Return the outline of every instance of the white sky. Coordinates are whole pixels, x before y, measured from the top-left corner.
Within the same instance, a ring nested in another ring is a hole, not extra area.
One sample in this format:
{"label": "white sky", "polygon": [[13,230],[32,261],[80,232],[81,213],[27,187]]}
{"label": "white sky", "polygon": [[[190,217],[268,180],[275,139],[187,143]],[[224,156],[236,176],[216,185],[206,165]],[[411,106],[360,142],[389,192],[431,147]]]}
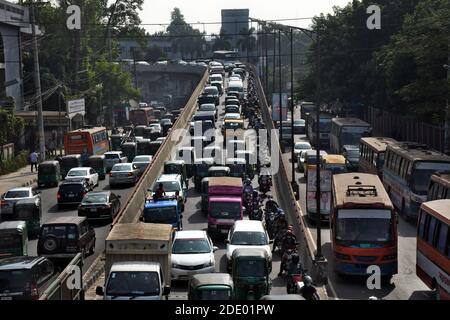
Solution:
{"label": "white sky", "polygon": [[[276,0],[272,1],[264,0],[145,0],[143,10],[140,15],[143,24],[166,24],[170,22],[170,14],[174,7],[178,7],[188,23],[207,22],[221,22],[221,9],[250,9],[250,17],[263,20],[302,18],[309,18],[323,13],[325,14],[333,12],[332,6],[344,7],[351,0]],[[312,21],[308,19],[303,20],[279,21],[282,23],[302,27],[308,27]],[[206,24],[205,29],[208,34],[220,32],[220,24]],[[144,26],[148,32],[152,33],[165,29],[161,26]],[[203,24],[198,24],[193,26],[203,32]]]}

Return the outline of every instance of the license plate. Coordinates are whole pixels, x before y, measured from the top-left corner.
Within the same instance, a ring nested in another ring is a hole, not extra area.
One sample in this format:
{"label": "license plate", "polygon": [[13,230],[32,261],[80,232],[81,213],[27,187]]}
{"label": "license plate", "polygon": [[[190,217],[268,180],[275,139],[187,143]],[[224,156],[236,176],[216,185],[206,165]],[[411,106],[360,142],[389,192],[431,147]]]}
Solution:
{"label": "license plate", "polygon": [[73,194],[68,194],[67,196],[68,198],[72,198],[76,196]]}
{"label": "license plate", "polygon": [[227,234],[229,231],[230,230],[222,229],[221,228],[221,233],[223,233]]}
{"label": "license plate", "polygon": [[97,212],[97,208],[92,208],[91,207],[90,212]]}
{"label": "license plate", "polygon": [[0,300],[12,300],[12,297],[0,297]]}

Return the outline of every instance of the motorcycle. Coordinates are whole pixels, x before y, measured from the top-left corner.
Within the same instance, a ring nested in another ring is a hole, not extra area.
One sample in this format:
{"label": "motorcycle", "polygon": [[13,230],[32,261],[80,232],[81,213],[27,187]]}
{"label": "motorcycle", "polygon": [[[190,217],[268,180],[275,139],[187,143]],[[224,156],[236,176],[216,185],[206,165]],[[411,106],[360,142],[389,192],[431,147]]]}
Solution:
{"label": "motorcycle", "polygon": [[297,273],[293,274],[290,274],[288,279],[287,282],[286,288],[288,294],[299,294],[300,290],[304,285],[303,278],[303,274],[301,273]]}
{"label": "motorcycle", "polygon": [[291,259],[293,254],[297,254],[297,250],[294,246],[293,248],[286,248],[283,253],[282,251],[281,254],[282,254],[281,265],[282,266],[280,270],[284,271],[282,272],[286,271],[287,266]]}
{"label": "motorcycle", "polygon": [[260,207],[258,206],[253,206],[252,211],[251,211],[249,216],[250,220],[257,220],[262,221],[262,217],[263,213]]}
{"label": "motorcycle", "polygon": [[270,191],[271,185],[270,176],[262,176],[260,179],[259,187],[259,191],[264,194]]}

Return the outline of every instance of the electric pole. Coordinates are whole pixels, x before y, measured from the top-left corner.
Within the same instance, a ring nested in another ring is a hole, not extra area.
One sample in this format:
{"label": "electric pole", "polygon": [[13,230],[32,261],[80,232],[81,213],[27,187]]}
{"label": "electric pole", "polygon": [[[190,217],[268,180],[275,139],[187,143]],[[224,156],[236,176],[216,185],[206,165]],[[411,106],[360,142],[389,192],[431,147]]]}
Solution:
{"label": "electric pole", "polygon": [[42,104],[40,74],[39,60],[38,51],[38,47],[36,37],[35,22],[35,18],[34,5],[33,0],[30,3],[30,19],[32,31],[33,56],[34,60],[34,74],[37,110],[38,138],[39,136],[39,155],[41,161],[45,161],[45,141],[44,126]]}
{"label": "electric pole", "polygon": [[448,61],[447,65],[444,65],[444,67],[447,71],[447,87],[446,98],[445,119],[445,138],[444,153],[448,155],[450,155],[450,96],[450,91],[448,87],[448,83],[450,80],[450,44],[448,47]]}

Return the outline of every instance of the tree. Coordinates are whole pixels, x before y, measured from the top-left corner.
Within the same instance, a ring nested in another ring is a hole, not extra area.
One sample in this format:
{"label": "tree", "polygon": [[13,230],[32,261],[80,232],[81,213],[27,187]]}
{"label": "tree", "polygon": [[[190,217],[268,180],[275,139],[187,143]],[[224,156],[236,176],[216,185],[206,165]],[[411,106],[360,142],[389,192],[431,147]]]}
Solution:
{"label": "tree", "polygon": [[219,35],[212,35],[213,39],[214,37],[213,51],[226,50],[231,50],[231,48],[230,37],[224,33],[222,29],[221,29]]}
{"label": "tree", "polygon": [[161,59],[167,59],[167,54],[159,47],[154,45],[154,46],[151,47],[147,49],[145,56],[145,60],[149,62],[153,63]]}

